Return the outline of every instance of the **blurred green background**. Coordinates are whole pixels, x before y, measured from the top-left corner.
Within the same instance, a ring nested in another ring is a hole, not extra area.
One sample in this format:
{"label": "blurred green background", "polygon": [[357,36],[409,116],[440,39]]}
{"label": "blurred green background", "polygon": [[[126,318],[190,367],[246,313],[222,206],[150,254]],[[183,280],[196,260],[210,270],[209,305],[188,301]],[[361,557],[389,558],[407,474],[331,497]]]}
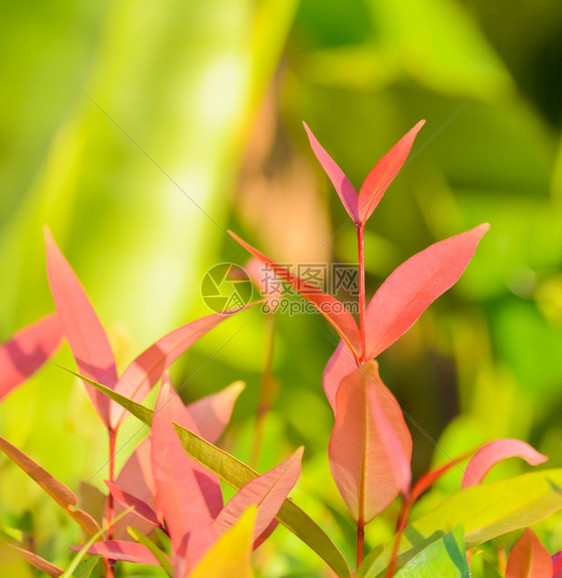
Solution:
{"label": "blurred green background", "polygon": [[[396,265],[431,243],[484,222],[492,223],[463,279],[428,310],[410,332],[380,357],[381,375],[412,419],[415,476],[445,458],[421,429],[451,457],[496,437],[520,437],[550,456],[548,466],[562,466],[562,146],[562,11],[558,0],[517,3],[500,0],[351,0],[253,0],[71,2],[10,3],[0,23],[0,272],[0,341],[53,309],[45,274],[42,224],[47,224],[83,283],[112,339],[121,369],[148,345],[180,324],[210,312],[199,295],[205,270],[222,260],[244,264],[248,255],[229,240],[223,231],[230,227],[281,263],[356,262],[354,229],[309,148],[301,122],[305,120],[357,188],[376,161],[420,118],[428,119],[404,168],[369,223],[366,244],[369,296]],[[326,452],[333,417],[321,389],[321,372],[335,345],[336,335],[319,315],[277,316],[273,370],[280,390],[268,419],[260,469],[271,467],[301,443],[306,446],[303,478],[293,496],[332,534],[351,559],[354,547],[343,544],[353,531],[329,475]],[[1,403],[0,431],[77,492],[81,481],[103,488],[106,436],[79,383],[51,364]],[[248,383],[222,444],[245,460],[249,457],[260,378],[269,342],[263,316],[256,310],[238,315],[204,338],[174,366],[173,377],[178,385],[189,379],[184,398],[193,400],[241,378]],[[0,496],[3,526],[35,534],[37,552],[62,566],[69,562],[68,546],[80,534],[20,471],[0,456]],[[255,556],[260,576],[321,575],[321,562],[281,528]],[[552,552],[562,549],[562,533],[544,527],[543,539]],[[383,519],[372,524],[370,542],[386,538],[391,526]],[[75,368],[66,345],[54,361]],[[444,493],[458,487],[458,472],[442,483]],[[495,474],[504,476],[524,469],[515,462]],[[120,442],[137,431],[132,419]],[[119,455],[121,463],[134,446],[130,441]]]}

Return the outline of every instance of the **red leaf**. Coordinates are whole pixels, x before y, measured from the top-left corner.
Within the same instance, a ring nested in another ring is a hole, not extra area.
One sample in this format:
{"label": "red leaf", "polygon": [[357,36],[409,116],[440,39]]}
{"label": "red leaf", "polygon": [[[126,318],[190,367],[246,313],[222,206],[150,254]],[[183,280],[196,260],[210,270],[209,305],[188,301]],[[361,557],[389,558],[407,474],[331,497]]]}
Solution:
{"label": "red leaf", "polygon": [[302,122],[306,131],[313,151],[318,160],[331,181],[338,194],[340,199],[346,210],[354,222],[358,225],[359,221],[357,212],[358,206],[358,196],[352,184],[343,172],[319,143],[306,123]]}
{"label": "red leaf", "polygon": [[15,550],[30,564],[40,571],[53,578],[57,578],[63,574],[64,574],[64,570],[34,553],[14,545],[9,545]]}
{"label": "red leaf", "polygon": [[531,529],[527,528],[520,539],[515,545],[509,555],[506,572],[506,578],[552,578],[553,574],[553,566],[551,557],[548,551],[540,542],[535,534]]}
{"label": "red leaf", "polygon": [[13,338],[0,347],[0,400],[39,369],[54,353],[61,343],[63,337],[61,324],[56,314],[51,314],[18,332]]}
{"label": "red leaf", "polygon": [[[44,232],[47,254],[47,270],[50,288],[64,332],[76,361],[80,374],[113,389],[117,381],[117,374],[114,356],[104,329],[80,282],[53,239],[46,226]],[[85,382],[86,389],[94,406],[105,425],[109,428],[109,415],[110,399]]]}
{"label": "red leaf", "polygon": [[282,279],[286,281],[291,285],[306,299],[313,304],[332,325],[348,345],[356,358],[360,357],[361,347],[361,339],[359,329],[353,317],[341,302],[332,296],[324,292],[313,284],[309,283],[295,275],[244,241],[232,231],[228,231],[231,236],[255,257],[267,265]]}
{"label": "red leaf", "polygon": [[23,452],[9,442],[4,438],[0,436],[0,449],[15,463],[35,481],[61,508],[81,526],[88,535],[92,536],[98,532],[100,528],[96,522],[88,513],[76,508],[77,499],[74,493]]}
{"label": "red leaf", "polygon": [[243,382],[235,382],[220,392],[207,396],[188,405],[187,409],[199,431],[199,435],[211,443],[215,443],[222,433],[230,420],[234,404],[244,388]]}
{"label": "red leaf", "polygon": [[344,379],[338,390],[336,400],[337,412],[329,446],[330,467],[337,486],[350,512],[356,521],[368,522],[389,505],[400,492],[406,495],[410,482],[410,471],[409,466],[412,450],[412,440],[397,401],[379,378],[377,362],[369,362]]}
{"label": "red leaf", "polygon": [[336,412],[336,395],[341,382],[343,379],[355,371],[358,367],[349,348],[344,341],[340,341],[335,351],[329,360],[323,374],[323,385],[325,393],[335,415]]}
{"label": "red leaf", "polygon": [[465,470],[462,482],[462,489],[467,487],[479,484],[484,478],[493,466],[503,460],[514,457],[520,457],[532,465],[537,465],[547,460],[547,456],[541,454],[524,441],[506,438],[494,441],[487,444],[478,450],[469,462]]}
{"label": "red leaf", "polygon": [[134,509],[132,513],[138,516],[153,526],[160,526],[160,523],[155,512],[148,504],[122,489],[115,483],[108,480],[104,480],[109,490],[116,500],[127,509],[133,505]]}
{"label": "red leaf", "polygon": [[552,578],[562,578],[562,551],[559,551],[552,556],[553,571],[553,575]]}
{"label": "red leaf", "polygon": [[[94,543],[86,552],[93,555],[100,555],[108,559],[125,561],[142,564],[153,565],[159,565],[159,561],[154,556],[147,547],[141,544],[129,541],[114,540],[102,541]],[[70,547],[71,550],[78,551],[84,546],[79,545]]]}
{"label": "red leaf", "polygon": [[264,531],[269,529],[284,501],[298,479],[301,469],[301,463],[303,448],[301,447],[289,458],[274,468],[250,481],[241,488],[225,506],[215,521],[214,526],[217,533],[221,535],[236,523],[249,506],[257,506],[257,515],[253,535],[254,542]]}
{"label": "red leaf", "polygon": [[[213,314],[186,324],[165,335],[139,355],[125,370],[115,387],[115,391],[134,401],[141,402],[173,362],[200,338],[217,325],[234,314],[237,310],[231,313]],[[115,429],[119,426],[127,413],[125,409],[114,402],[111,406],[111,424]]]}
{"label": "red leaf", "polygon": [[399,266],[385,281],[378,290],[367,307],[366,316],[367,358],[372,359],[376,357],[404,334],[421,315],[429,305],[457,281],[470,261],[481,238],[489,228],[489,224],[483,224],[473,229],[436,243],[415,255]]}
{"label": "red leaf", "polygon": [[371,171],[365,180],[360,190],[358,198],[358,211],[360,222],[364,225],[375,209],[392,181],[401,169],[409,153],[415,138],[418,132],[424,124],[426,120],[421,120],[393,146],[391,150],[383,156]]}
{"label": "red leaf", "polygon": [[214,483],[218,484],[208,472],[202,473],[202,467],[187,456],[172,423],[178,421],[178,414],[185,409],[179,397],[174,395],[169,379],[165,375],[154,413],[152,429],[152,467],[156,488],[157,504],[162,509],[170,534],[175,561],[180,577],[200,559],[217,538],[213,526],[214,517],[205,494]]}

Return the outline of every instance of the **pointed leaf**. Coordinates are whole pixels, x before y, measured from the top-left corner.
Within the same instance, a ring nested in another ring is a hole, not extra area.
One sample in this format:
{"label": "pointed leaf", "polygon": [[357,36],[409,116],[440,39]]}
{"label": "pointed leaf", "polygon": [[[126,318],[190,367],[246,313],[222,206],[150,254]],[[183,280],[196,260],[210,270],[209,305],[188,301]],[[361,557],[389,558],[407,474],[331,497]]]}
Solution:
{"label": "pointed leaf", "polygon": [[214,444],[223,432],[230,419],[234,404],[245,386],[243,382],[237,381],[218,393],[204,397],[188,405],[188,411],[197,426],[200,436]]}
{"label": "pointed leaf", "polygon": [[236,523],[249,506],[257,506],[257,515],[253,539],[255,540],[266,530],[277,515],[283,503],[298,479],[301,469],[301,463],[303,448],[301,447],[289,458],[274,468],[250,481],[239,490],[223,509],[215,521],[214,526],[218,534],[223,534]]}
{"label": "pointed leaf", "polygon": [[[496,482],[472,486],[458,492],[441,503],[438,507],[411,523],[405,530],[401,540],[398,554],[410,556],[424,547],[435,533],[441,531],[452,531],[458,524],[462,525],[465,533],[465,542],[467,549],[476,546],[503,534],[534,524],[562,509],[562,468],[535,472]],[[383,552],[361,575],[367,578],[375,577],[384,571],[389,562],[394,544],[393,541]]]}
{"label": "pointed leaf", "polygon": [[125,491],[120,488],[119,485],[106,479],[105,481],[106,485],[117,502],[121,504],[126,508],[134,507],[131,513],[142,518],[142,519],[154,526],[159,526],[160,524],[155,512],[148,504]]}
{"label": "pointed leaf", "polygon": [[103,558],[100,556],[91,556],[90,558],[81,561],[78,565],[73,573],[73,578],[89,578],[96,567],[100,562]]}
{"label": "pointed leaf", "polygon": [[369,362],[344,379],[339,388],[336,399],[337,412],[329,447],[330,468],[337,486],[351,514],[356,521],[368,522],[388,506],[401,491],[405,495],[408,491],[411,477],[409,465],[412,451],[412,440],[397,401],[380,379],[376,362]]}
{"label": "pointed leaf", "polygon": [[[97,381],[113,389],[117,381],[117,374],[114,356],[105,331],[79,280],[53,239],[46,226],[44,232],[47,254],[47,270],[50,288],[64,332],[77,363],[79,372],[90,379]],[[86,384],[86,389],[94,406],[105,425],[109,428],[109,411],[110,401]]]}
{"label": "pointed leaf", "polygon": [[377,206],[392,181],[401,169],[411,149],[414,140],[417,134],[424,124],[426,120],[421,120],[393,146],[391,150],[382,157],[371,171],[365,180],[360,190],[358,198],[358,211],[360,222],[364,225],[367,221]]}
{"label": "pointed leaf", "polygon": [[242,514],[237,523],[221,536],[200,561],[191,573],[189,578],[251,578],[252,574],[250,560],[256,515],[255,508],[250,508]]}
{"label": "pointed leaf", "polygon": [[359,224],[358,210],[358,198],[357,193],[349,180],[343,172],[319,143],[306,123],[303,124],[308,136],[312,150],[335,188],[343,205],[355,224]]}
{"label": "pointed leaf", "polygon": [[551,557],[548,551],[541,543],[535,534],[531,529],[527,528],[524,531],[522,536],[512,549],[508,559],[506,574],[506,578],[552,578],[553,574],[553,566]]}
{"label": "pointed leaf", "polygon": [[348,345],[356,358],[360,357],[361,347],[361,338],[359,329],[353,317],[341,302],[312,284],[298,277],[244,241],[231,231],[227,231],[232,237],[255,257],[270,267],[276,275],[290,284],[305,298],[316,307],[319,311],[332,325]]}
{"label": "pointed leaf", "polygon": [[336,395],[339,387],[343,379],[355,371],[358,367],[351,351],[344,341],[340,341],[335,351],[329,360],[323,374],[323,386],[325,394],[335,415],[336,412]]}
{"label": "pointed leaf", "polygon": [[201,472],[195,470],[193,460],[185,453],[172,424],[178,412],[175,406],[178,402],[185,409],[177,396],[173,395],[172,387],[166,375],[163,381],[153,418],[152,433],[152,468],[156,487],[157,507],[161,508],[169,531],[172,544],[172,550],[179,566],[181,575],[198,561],[217,538],[213,526],[214,518],[210,510],[205,490],[214,491],[210,474],[205,471],[206,477],[200,477]]}
{"label": "pointed leaf", "polygon": [[[154,556],[146,546],[131,541],[113,540],[94,542],[87,550],[87,554],[100,555],[108,559],[125,561],[142,564],[153,565],[159,565],[159,561]],[[72,546],[70,549],[74,551],[80,550],[81,546]]]}
{"label": "pointed leaf", "polygon": [[[236,490],[240,490],[247,483],[258,476],[255,471],[226,452],[213,445],[191,432],[176,425],[176,430],[184,448],[188,454],[218,476]],[[276,518],[282,524],[298,537],[322,558],[335,572],[337,576],[346,577],[350,576],[350,569],[344,557],[332,541],[318,525],[290,500],[285,500]]]}
{"label": "pointed leaf", "polygon": [[462,482],[462,488],[478,484],[483,480],[492,467],[501,461],[513,457],[520,457],[532,465],[537,465],[546,461],[548,457],[538,452],[528,444],[520,440],[507,438],[494,441],[485,445],[477,451],[468,464],[465,470]]}
{"label": "pointed leaf", "polygon": [[61,344],[63,336],[61,324],[56,314],[51,314],[18,332],[12,339],[0,346],[0,400],[11,391],[38,370],[55,352]]}
{"label": "pointed leaf", "polygon": [[[151,389],[170,365],[200,338],[220,323],[242,309],[238,309],[234,311],[210,315],[186,324],[161,338],[136,358],[124,371],[115,388],[117,392],[134,401],[141,402]],[[124,409],[112,404],[111,411],[111,423],[114,428],[120,424],[125,415]]]}
{"label": "pointed leaf", "polygon": [[154,556],[158,561],[163,570],[170,576],[173,576],[173,567],[167,555],[151,540],[146,536],[133,528],[129,528],[130,535],[138,542],[146,547]]}
{"label": "pointed leaf", "polygon": [[4,438],[0,436],[0,449],[15,463],[35,481],[61,508],[80,525],[87,534],[92,535],[96,534],[99,530],[99,526],[95,520],[86,512],[75,508],[77,501],[75,494],[67,487],[55,478],[23,452],[9,442]]}
{"label": "pointed leaf", "polygon": [[[335,571],[338,576],[345,577],[350,576],[350,568],[342,554],[334,543],[316,523],[291,501],[286,500],[281,508],[277,517],[278,521],[286,527],[314,551]],[[190,456],[215,474],[238,491],[242,486],[258,475],[255,471],[232,456],[193,433],[183,428],[175,426],[184,448]],[[92,385],[119,403],[144,423],[150,423],[153,414],[152,410],[134,402],[95,382],[91,381]]]}
{"label": "pointed leaf", "polygon": [[26,561],[40,571],[53,578],[57,578],[63,574],[64,570],[34,553],[11,544],[10,547],[17,551]]}
{"label": "pointed leaf", "polygon": [[470,578],[471,574],[466,557],[462,528],[461,526],[439,538],[423,549],[404,565],[399,571],[394,574],[395,578],[415,578],[441,576],[448,577]]}
{"label": "pointed leaf", "polygon": [[375,358],[406,332],[430,304],[454,284],[459,278],[470,261],[481,238],[489,228],[489,224],[482,224],[474,229],[436,243],[412,257],[401,265],[388,277],[375,294],[367,308],[366,315],[367,349],[369,359]]}

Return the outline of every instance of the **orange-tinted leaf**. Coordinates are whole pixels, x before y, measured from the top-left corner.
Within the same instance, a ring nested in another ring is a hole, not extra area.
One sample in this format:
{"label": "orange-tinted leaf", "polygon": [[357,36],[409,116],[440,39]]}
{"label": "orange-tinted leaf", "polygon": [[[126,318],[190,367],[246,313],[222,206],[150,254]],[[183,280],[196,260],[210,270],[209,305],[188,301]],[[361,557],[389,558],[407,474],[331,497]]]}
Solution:
{"label": "orange-tinted leaf", "polygon": [[159,526],[160,524],[155,512],[148,504],[125,491],[120,488],[116,483],[106,480],[105,482],[109,490],[116,500],[127,509],[127,508],[134,507],[132,513],[140,517],[147,522],[154,526]]}
{"label": "orange-tinted leaf", "polygon": [[257,506],[257,515],[254,529],[253,540],[257,539],[270,525],[277,515],[284,501],[298,479],[301,469],[301,463],[303,448],[301,447],[289,458],[274,468],[252,480],[242,487],[225,506],[215,521],[214,526],[218,534],[222,534],[235,525],[249,506]]}
{"label": "orange-tinted leaf", "polygon": [[335,422],[329,445],[330,468],[337,486],[350,512],[355,520],[366,523],[388,506],[400,492],[406,494],[410,483],[410,462],[412,450],[412,440],[397,401],[379,378],[377,362],[369,362],[358,369],[342,381],[337,393]]}
{"label": "orange-tinted leaf", "polygon": [[[117,374],[114,356],[105,331],[78,278],[51,236],[46,226],[44,231],[47,254],[47,270],[50,288],[64,332],[77,363],[78,369],[81,374],[108,387],[113,388],[117,382]],[[112,401],[86,383],[84,384],[94,406],[105,425],[109,428],[109,408]]]}
{"label": "orange-tinted leaf", "polygon": [[414,140],[418,132],[424,124],[426,120],[421,120],[393,146],[391,150],[382,157],[368,175],[360,189],[358,199],[358,211],[360,222],[364,225],[375,209],[392,181],[401,169],[411,149]]}
{"label": "orange-tinted leaf", "polygon": [[309,139],[312,150],[331,181],[338,194],[341,201],[349,215],[356,224],[359,224],[358,209],[358,196],[352,184],[337,164],[333,160],[319,143],[305,122],[303,124]]}
{"label": "orange-tinted leaf", "polygon": [[[140,403],[173,362],[200,338],[217,325],[239,310],[230,313],[213,314],[186,324],[167,334],[148,348],[133,361],[125,370],[115,387],[116,391],[122,395]],[[111,404],[111,424],[115,429],[121,423],[127,411],[117,404]]]}
{"label": "orange-tinted leaf", "polygon": [[462,482],[463,489],[481,482],[493,466],[505,459],[516,457],[520,457],[532,465],[537,465],[547,460],[547,456],[541,454],[524,441],[506,438],[504,439],[496,440],[485,445],[476,452],[466,467]]}
{"label": "orange-tinted leaf", "polygon": [[15,463],[24,471],[52,498],[81,526],[88,535],[92,536],[98,532],[100,528],[96,521],[86,512],[75,508],[77,501],[75,494],[67,487],[55,478],[23,452],[9,442],[4,438],[0,436],[0,449]]}
{"label": "orange-tinted leaf", "polygon": [[230,419],[234,404],[244,388],[243,382],[235,382],[220,392],[207,396],[188,405],[188,410],[199,431],[199,435],[211,443],[215,443],[224,430]]}
{"label": "orange-tinted leaf", "polygon": [[325,394],[335,415],[336,409],[336,394],[342,380],[355,371],[358,367],[352,353],[344,341],[340,341],[338,346],[326,365],[323,375],[323,386]]}
{"label": "orange-tinted leaf", "polygon": [[[108,559],[117,560],[150,565],[159,565],[158,561],[146,546],[131,541],[113,540],[94,542],[86,552],[93,555],[100,555]],[[76,551],[80,550],[83,546],[77,545],[69,549]]]}
{"label": "orange-tinted leaf", "polygon": [[30,564],[40,571],[53,578],[56,578],[64,574],[64,570],[34,553],[16,546],[14,545],[9,545],[15,550]]}
{"label": "orange-tinted leaf", "polygon": [[553,574],[553,566],[551,557],[548,551],[540,542],[535,534],[531,529],[527,528],[524,531],[522,536],[512,549],[508,559],[506,574],[506,578],[552,578]]}
{"label": "orange-tinted leaf", "polygon": [[156,489],[157,507],[161,508],[170,533],[176,568],[180,577],[200,559],[217,538],[213,527],[214,516],[208,499],[215,499],[216,487],[220,491],[216,478],[206,471],[186,454],[172,423],[185,408],[179,397],[175,395],[169,379],[165,375],[154,414],[152,424],[152,467]]}
{"label": "orange-tinted leaf", "polygon": [[459,278],[470,261],[481,238],[489,228],[489,224],[483,224],[473,229],[436,243],[410,258],[402,264],[388,277],[375,294],[367,308],[366,315],[366,333],[368,359],[373,359],[386,349],[407,331],[431,303],[453,285]]}
{"label": "orange-tinted leaf", "polygon": [[305,298],[314,305],[331,324],[345,341],[356,358],[360,357],[361,347],[361,339],[359,329],[353,317],[341,302],[312,284],[295,275],[244,241],[230,230],[229,234],[255,257],[270,267],[278,277],[286,281],[298,291]]}
{"label": "orange-tinted leaf", "polygon": [[20,331],[10,340],[0,347],[0,400],[39,369],[45,362],[58,348],[62,341],[63,334],[60,322],[56,314],[50,314]]}

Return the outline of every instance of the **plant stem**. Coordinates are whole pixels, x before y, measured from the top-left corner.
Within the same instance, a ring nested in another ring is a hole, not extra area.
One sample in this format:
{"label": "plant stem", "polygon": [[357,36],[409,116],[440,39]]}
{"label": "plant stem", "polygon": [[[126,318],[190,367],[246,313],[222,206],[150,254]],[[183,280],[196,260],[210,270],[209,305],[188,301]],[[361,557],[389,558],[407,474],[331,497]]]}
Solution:
{"label": "plant stem", "polygon": [[364,522],[361,518],[357,524],[357,567],[358,569],[362,561],[363,556],[364,536],[364,526],[365,526]]}
{"label": "plant stem", "polygon": [[[115,461],[116,439],[116,431],[112,429],[108,429],[109,437],[109,478],[110,482],[115,482]],[[114,517],[114,498],[111,492],[109,491],[107,509],[107,522],[111,522]],[[114,578],[113,568],[116,561],[110,560],[106,560],[106,578]],[[108,535],[108,540],[113,540],[113,526],[111,525],[108,529],[107,533]]]}
{"label": "plant stem", "polygon": [[365,280],[364,246],[364,224],[357,224],[356,227],[358,247],[358,269],[359,291],[359,322],[362,345],[362,350],[360,360],[359,360],[361,364],[365,363],[367,354],[366,349],[366,329],[365,325],[366,309]]}
{"label": "plant stem", "polygon": [[273,390],[273,367],[274,345],[275,319],[274,314],[266,314],[265,318],[266,346],[267,348],[265,358],[264,367],[260,382],[256,419],[255,434],[250,457],[250,466],[257,469],[263,443],[266,416],[270,409],[274,393]]}

